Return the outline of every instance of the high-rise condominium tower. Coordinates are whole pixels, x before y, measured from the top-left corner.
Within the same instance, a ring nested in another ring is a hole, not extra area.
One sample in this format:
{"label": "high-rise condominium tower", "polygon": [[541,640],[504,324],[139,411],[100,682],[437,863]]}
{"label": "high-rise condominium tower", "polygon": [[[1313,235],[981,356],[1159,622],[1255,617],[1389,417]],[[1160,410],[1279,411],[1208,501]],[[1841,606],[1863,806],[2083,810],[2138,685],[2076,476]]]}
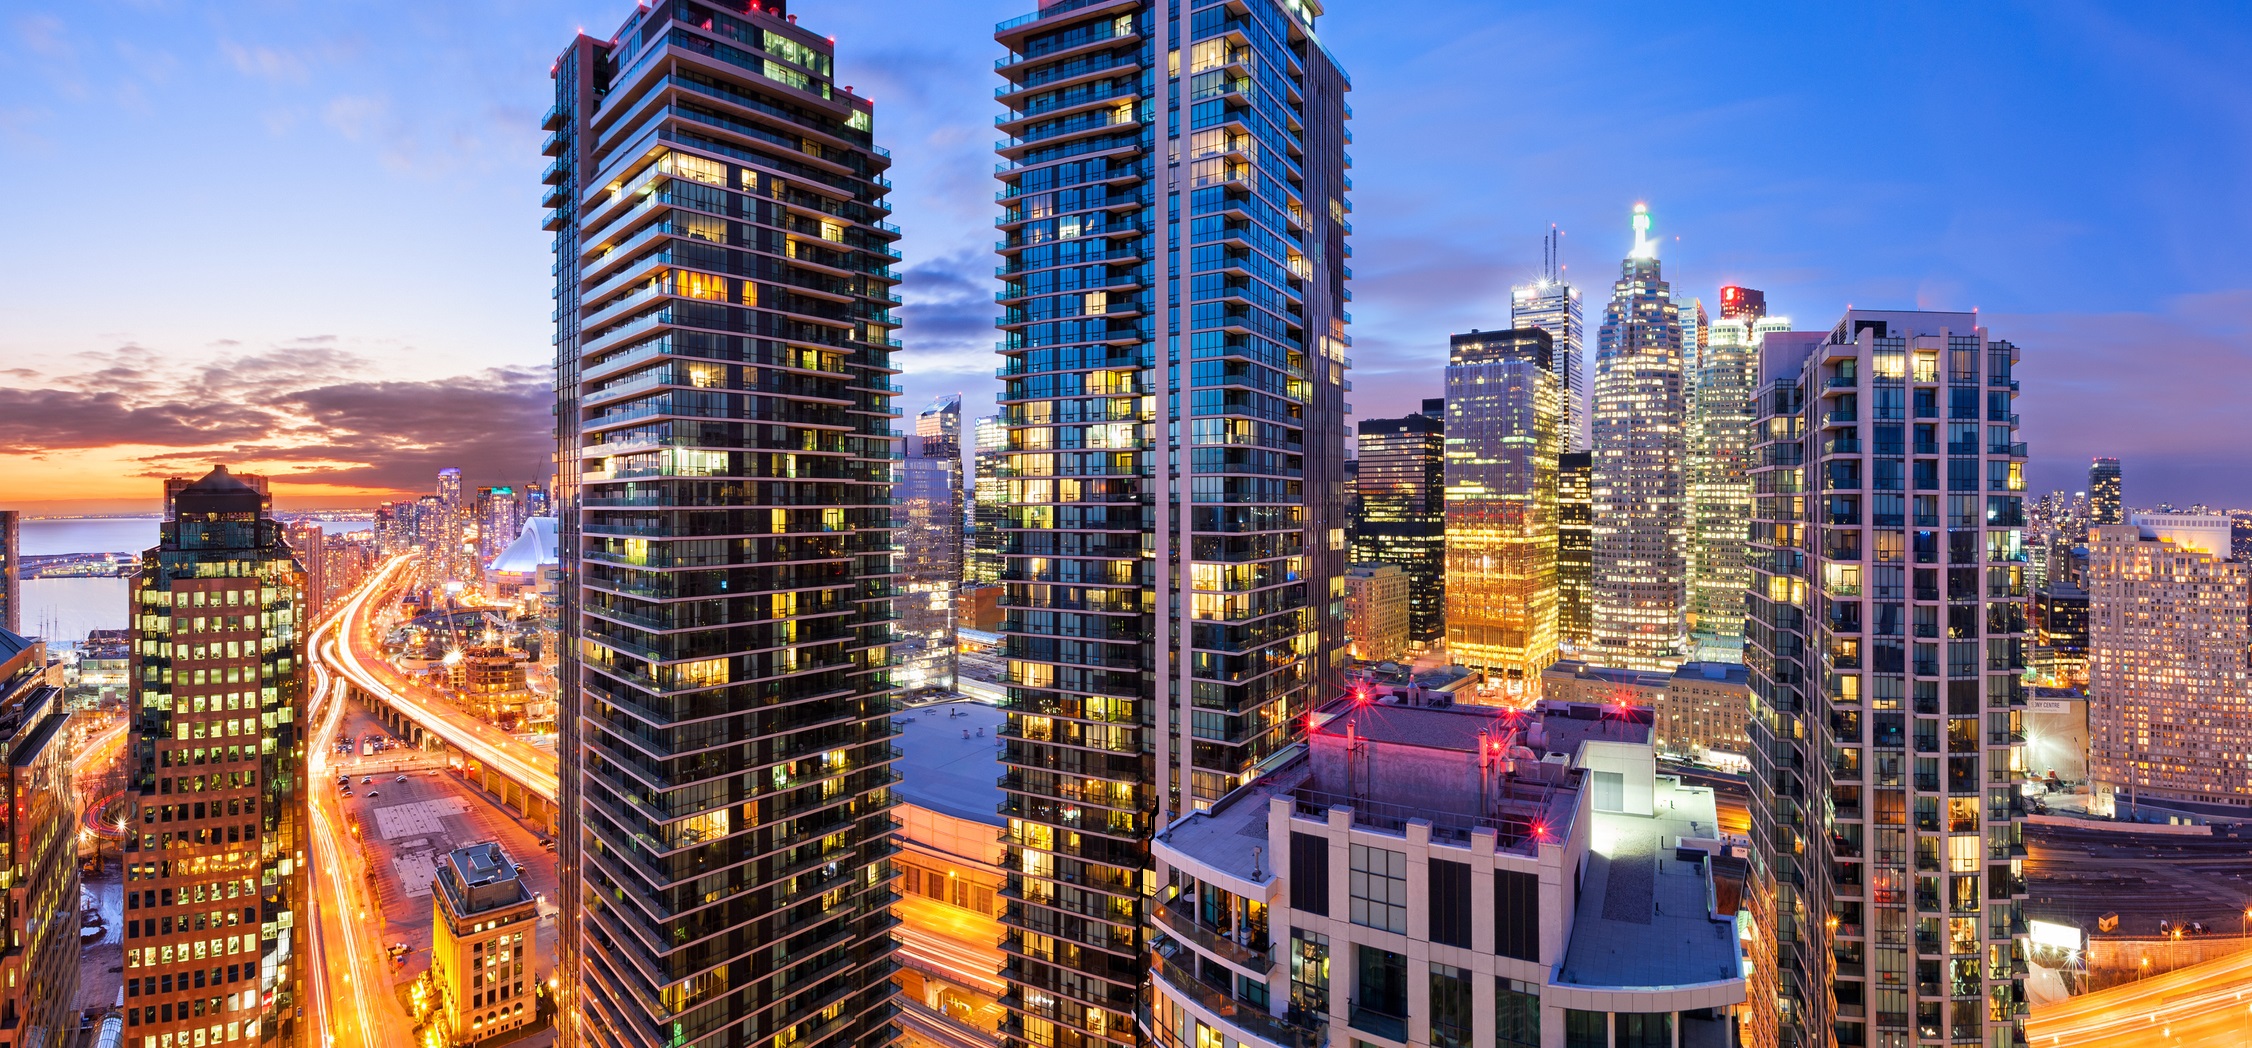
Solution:
{"label": "high-rise condominium tower", "polygon": [[2106,457],[2093,458],[2089,471],[2088,502],[2089,528],[2125,523],[2122,498],[2122,471],[2119,459]]}
{"label": "high-rise condominium tower", "polygon": [[1437,642],[1444,632],[1444,516],[1443,421],[1437,414],[1417,413],[1394,419],[1363,419],[1358,424],[1358,456],[1354,481],[1357,510],[1353,512],[1352,563],[1387,563],[1399,566],[1408,578],[1409,642],[1419,648]]}
{"label": "high-rise condominium tower", "polygon": [[1564,415],[1562,431],[1566,448],[1572,452],[1586,451],[1590,445],[1587,379],[1583,370],[1584,324],[1579,290],[1566,280],[1560,258],[1562,233],[1553,227],[1544,240],[1543,274],[1537,281],[1512,287],[1511,324],[1515,328],[1537,327],[1549,333],[1553,340],[1555,369],[1558,375]]}
{"label": "high-rise condominium tower", "polygon": [[780,0],[721,4],[659,0],[636,7],[612,38],[577,37],[555,63],[547,228],[555,231],[559,546],[566,578],[559,704],[563,908],[560,1005],[567,1035],[579,1045],[863,1045],[888,1039],[893,680],[886,666],[893,592],[893,260],[885,153],[872,140],[872,104],[832,78],[832,41],[797,24]]}
{"label": "high-rise condominium tower", "polygon": [[1446,376],[1445,541],[1447,654],[1455,663],[1487,671],[1488,678],[1523,696],[1536,690],[1541,671],[1557,659],[1557,461],[1562,449],[1562,394],[1551,336],[1539,327],[1452,335]]}
{"label": "high-rise condominium tower", "polygon": [[940,396],[916,416],[915,435],[908,437],[898,496],[900,509],[896,539],[900,555],[899,642],[894,651],[895,679],[903,692],[943,692],[953,689],[957,662],[956,599],[963,571],[964,547],[960,394]]}
{"label": "high-rise condominium tower", "polygon": [[1723,318],[1709,325],[1707,340],[1690,380],[1686,478],[1690,530],[1687,616],[1698,659],[1739,663],[1743,636],[1743,597],[1748,577],[1744,561],[1752,497],[1748,476],[1751,417],[1760,343],[1769,332],[1789,330],[1788,319],[1764,317],[1764,295],[1755,289],[1722,287]]}
{"label": "high-rise condominium tower", "polygon": [[1133,1039],[1138,987],[1151,971],[1140,923],[1150,891],[1149,835],[1225,794],[1302,730],[1302,715],[1325,696],[1342,653],[1346,177],[1344,75],[1314,35],[1314,0],[1252,0],[1232,6],[1061,0],[1000,25],[1002,233],[1002,422],[1009,430],[1003,536],[1009,723],[1004,735],[1009,1011],[1003,1035],[1011,1044],[1079,1048]]}
{"label": "high-rise condominium tower", "polygon": [[1583,451],[1559,455],[1557,472],[1558,582],[1557,618],[1560,649],[1579,658],[1587,658],[1592,646],[1593,559],[1591,483],[1592,453]]}
{"label": "high-rise condominium tower", "polygon": [[20,528],[18,510],[0,510],[0,631],[21,632]]}
{"label": "high-rise condominium tower", "polygon": [[126,998],[141,1009],[131,1039],[310,1045],[319,1035],[307,1026],[306,967],[323,961],[303,953],[309,917],[303,606],[305,577],[274,518],[263,478],[233,476],[220,466],[199,480],[168,479],[159,543],[143,553],[132,596],[133,644],[127,791],[132,810],[123,855],[128,922],[124,941]]}
{"label": "high-rise condominium tower", "polygon": [[79,910],[81,881],[77,852],[82,805],[97,801],[74,796],[67,709],[62,688],[49,683],[46,645],[0,628],[0,779],[9,801],[5,819],[0,821],[0,841],[7,849],[8,875],[0,885],[0,934],[9,945],[0,958],[0,1029],[6,1030],[8,1048],[64,1048],[74,1044],[79,1026],[70,1019],[82,978]]}
{"label": "high-rise condominium tower", "polygon": [[2137,513],[2130,524],[2097,526],[2090,547],[2087,594],[2089,774],[2099,800],[2108,798],[2121,815],[2131,808],[2237,818],[2252,796],[2242,755],[2252,746],[2252,678],[2248,678],[2245,653],[2252,644],[2252,579],[2244,562],[2233,558],[2227,517]]}
{"label": "high-rise condominium tower", "polygon": [[1681,318],[1661,271],[1647,207],[1637,203],[1633,217],[1635,244],[1622,266],[1599,333],[1593,403],[1594,452],[1591,483],[1593,556],[1593,659],[1612,667],[1641,669],[1670,668],[1683,660],[1687,529],[1684,478],[1686,412]]}
{"label": "high-rise condominium tower", "polygon": [[1990,337],[1971,313],[1848,311],[1829,333],[1771,333],[1762,347],[1752,475],[1755,494],[1746,654],[1754,698],[1752,797],[1755,914],[1774,935],[1783,1045],[2022,1044],[2022,761],[2024,548],[2021,540],[2023,444],[2016,442],[2016,347]]}

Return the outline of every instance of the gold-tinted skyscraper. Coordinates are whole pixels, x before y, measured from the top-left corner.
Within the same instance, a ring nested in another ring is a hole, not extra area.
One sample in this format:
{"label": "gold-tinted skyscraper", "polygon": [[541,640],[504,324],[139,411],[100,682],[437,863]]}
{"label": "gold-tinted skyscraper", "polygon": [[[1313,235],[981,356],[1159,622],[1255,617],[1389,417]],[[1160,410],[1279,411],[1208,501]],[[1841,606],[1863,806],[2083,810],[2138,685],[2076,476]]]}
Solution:
{"label": "gold-tinted skyscraper", "polygon": [[1540,672],[1557,658],[1557,464],[1565,440],[1562,385],[1554,367],[1554,340],[1539,328],[1453,335],[1446,374],[1445,499],[1448,652],[1456,663],[1484,670],[1506,688],[1527,694],[1536,687]]}

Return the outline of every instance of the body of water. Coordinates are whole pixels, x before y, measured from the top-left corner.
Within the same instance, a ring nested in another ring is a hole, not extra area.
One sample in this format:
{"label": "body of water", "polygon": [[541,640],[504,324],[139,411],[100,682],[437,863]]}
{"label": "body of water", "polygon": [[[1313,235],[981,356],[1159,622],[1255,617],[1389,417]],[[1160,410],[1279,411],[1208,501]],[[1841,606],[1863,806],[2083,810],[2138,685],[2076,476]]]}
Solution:
{"label": "body of water", "polygon": [[[20,524],[21,555],[30,556],[119,552],[137,553],[157,544],[161,519],[153,516],[22,520]],[[329,535],[373,529],[371,521],[324,521],[318,522]]]}
{"label": "body of water", "polygon": [[[79,646],[91,629],[124,629],[128,624],[128,580],[120,578],[24,579],[20,625],[25,634],[41,637],[54,649]],[[29,556],[116,552],[137,553],[156,544],[161,520],[156,517],[97,518],[25,520],[20,523],[21,554]],[[337,534],[372,529],[369,521],[319,521],[326,533]]]}

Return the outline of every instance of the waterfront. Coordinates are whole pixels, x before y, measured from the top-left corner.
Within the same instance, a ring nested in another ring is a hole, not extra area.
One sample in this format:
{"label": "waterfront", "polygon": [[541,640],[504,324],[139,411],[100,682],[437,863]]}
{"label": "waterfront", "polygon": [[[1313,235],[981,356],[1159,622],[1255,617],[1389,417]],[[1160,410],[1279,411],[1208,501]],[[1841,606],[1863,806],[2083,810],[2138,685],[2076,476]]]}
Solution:
{"label": "waterfront", "polygon": [[[47,556],[79,553],[138,552],[155,545],[158,537],[160,518],[155,516],[140,517],[35,518],[22,520],[20,524],[21,556]],[[318,523],[331,535],[372,529],[372,522],[363,520],[323,520]]]}
{"label": "waterfront", "polygon": [[[128,582],[123,578],[53,578],[24,580],[21,625],[25,633],[44,638],[54,650],[79,646],[92,629],[121,629],[126,627]],[[111,517],[107,518],[31,519],[20,522],[22,553],[28,557],[77,553],[138,552],[156,544],[160,520],[156,517]],[[372,528],[367,521],[320,521],[330,535]]]}

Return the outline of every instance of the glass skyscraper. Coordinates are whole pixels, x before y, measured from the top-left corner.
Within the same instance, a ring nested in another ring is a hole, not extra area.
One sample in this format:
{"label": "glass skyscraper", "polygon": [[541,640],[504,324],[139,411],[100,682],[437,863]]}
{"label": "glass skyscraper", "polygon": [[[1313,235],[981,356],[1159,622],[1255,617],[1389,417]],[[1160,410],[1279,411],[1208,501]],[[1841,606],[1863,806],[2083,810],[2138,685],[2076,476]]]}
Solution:
{"label": "glass skyscraper", "polygon": [[559,683],[561,1024],[572,1045],[875,1045],[892,1037],[892,673],[894,397],[894,227],[886,221],[889,156],[872,141],[872,104],[832,81],[833,43],[789,17],[781,0],[748,6],[659,0],[636,8],[612,38],[577,37],[554,65],[555,105],[548,113],[547,228],[555,232],[559,530],[565,586]]}
{"label": "glass skyscraper", "polygon": [[1486,671],[1490,680],[1519,696],[1532,697],[1541,672],[1557,659],[1557,471],[1562,442],[1562,392],[1549,333],[1537,327],[1453,335],[1446,374],[1445,541],[1447,650],[1452,662]]}
{"label": "glass skyscraper", "polygon": [[1358,451],[1349,506],[1352,522],[1351,561],[1356,564],[1384,563],[1399,566],[1408,578],[1409,641],[1412,645],[1427,646],[1441,640],[1445,623],[1443,421],[1437,414],[1417,413],[1394,419],[1363,419],[1358,424]]}
{"label": "glass skyscraper", "polygon": [[1647,207],[1637,203],[1633,217],[1635,244],[1622,266],[1599,333],[1593,403],[1593,455],[1591,485],[1593,558],[1592,658],[1617,668],[1664,669],[1683,662],[1687,518],[1684,482],[1686,409],[1682,319],[1661,270]]}
{"label": "glass skyscraper", "polygon": [[1752,478],[1755,500],[1745,657],[1754,696],[1752,798],[1754,918],[1774,934],[1780,1044],[1797,1045],[2024,1044],[2023,849],[2025,562],[2022,499],[2024,444],[2017,442],[2015,347],[1978,327],[1976,314],[1849,310],[1829,333],[1770,333],[1761,351]]}
{"label": "glass skyscraper", "polygon": [[900,556],[899,638],[893,656],[895,679],[904,694],[949,692],[954,686],[957,665],[956,596],[961,584],[965,556],[960,394],[949,394],[934,401],[917,415],[914,434],[908,437],[897,495],[900,507],[896,539]]}
{"label": "glass skyscraper", "polygon": [[1155,948],[1140,931],[1151,889],[1151,832],[1225,794],[1297,735],[1304,714],[1338,685],[1346,524],[1341,510],[1346,352],[1346,79],[1314,34],[1317,1],[1280,0],[1205,5],[1059,0],[1000,25],[1002,252],[1003,597],[1008,719],[999,757],[1004,767],[1008,1044],[1071,1048],[1137,1041],[1135,1006]]}
{"label": "glass skyscraper", "polygon": [[1558,638],[1561,651],[1575,658],[1587,658],[1592,648],[1593,561],[1591,483],[1592,453],[1583,451],[1559,455],[1557,474],[1557,509]]}
{"label": "glass skyscraper", "polygon": [[1553,340],[1555,368],[1559,378],[1564,421],[1562,429],[1566,451],[1577,452],[1588,450],[1590,443],[1587,377],[1584,370],[1584,324],[1579,290],[1565,279],[1560,259],[1561,233],[1553,228],[1544,239],[1544,260],[1542,276],[1534,282],[1512,287],[1511,323],[1514,328],[1537,327],[1549,333]]}
{"label": "glass skyscraper", "polygon": [[2090,529],[2100,526],[2123,524],[2125,520],[2122,498],[2123,492],[2121,464],[2117,458],[2097,457],[2092,460],[2089,472],[2088,500]]}
{"label": "glass skyscraper", "polygon": [[1745,561],[1752,495],[1748,477],[1752,396],[1757,377],[1759,344],[1770,331],[1788,331],[1789,319],[1763,317],[1764,295],[1756,290],[1731,286],[1722,288],[1723,316],[1707,328],[1707,339],[1690,379],[1687,437],[1686,488],[1689,513],[1687,616],[1697,660],[1741,662],[1743,600],[1748,577]]}

